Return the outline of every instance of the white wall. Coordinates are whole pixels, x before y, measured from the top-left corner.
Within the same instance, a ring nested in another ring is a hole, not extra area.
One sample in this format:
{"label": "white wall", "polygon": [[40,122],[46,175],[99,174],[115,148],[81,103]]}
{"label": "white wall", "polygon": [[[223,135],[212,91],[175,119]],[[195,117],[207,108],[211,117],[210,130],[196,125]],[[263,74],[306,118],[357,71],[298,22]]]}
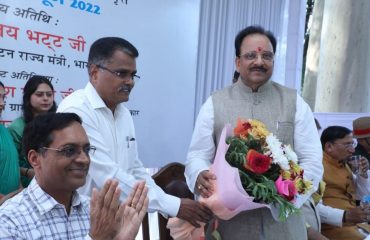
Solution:
{"label": "white wall", "polygon": [[[3,29],[0,35],[0,80],[8,87],[7,104],[1,122],[7,124],[22,113],[19,108],[16,112],[16,104],[21,104],[22,89],[28,77],[11,78],[24,70],[26,74],[35,73],[52,77],[52,82],[56,91],[56,101],[60,102],[70,88],[75,90],[84,87],[88,79],[87,70],[76,67],[74,61],[86,61],[90,45],[98,38],[106,36],[118,36],[127,39],[137,47],[140,53],[137,63],[138,74],[142,77],[137,83],[127,105],[130,109],[139,110],[139,114],[134,116],[141,159],[147,167],[161,166],[168,162],[179,161],[184,161],[192,131],[196,64],[199,21],[199,0],[89,0],[34,0],[30,1],[20,0],[2,0],[0,4],[0,23]],[[29,39],[28,30],[36,35],[35,31],[64,37],[55,47],[53,43],[54,38],[45,39],[44,43],[49,43],[53,49],[47,47],[40,38],[38,43]],[[42,11],[51,16],[49,23],[37,19],[38,15],[16,16],[17,8],[27,10],[32,7],[37,14]],[[86,42],[84,51],[77,51],[70,46],[68,38],[76,38],[81,35]],[[43,55],[43,62],[20,59],[20,51]],[[91,4],[93,10],[100,8],[100,14],[91,13],[71,6],[75,1],[82,8]],[[59,56],[63,55],[66,59],[64,65],[51,64],[48,56]],[[1,49],[6,49],[14,51],[12,57]],[[11,32],[17,33],[16,38]],[[6,13],[4,5],[8,6]]]}

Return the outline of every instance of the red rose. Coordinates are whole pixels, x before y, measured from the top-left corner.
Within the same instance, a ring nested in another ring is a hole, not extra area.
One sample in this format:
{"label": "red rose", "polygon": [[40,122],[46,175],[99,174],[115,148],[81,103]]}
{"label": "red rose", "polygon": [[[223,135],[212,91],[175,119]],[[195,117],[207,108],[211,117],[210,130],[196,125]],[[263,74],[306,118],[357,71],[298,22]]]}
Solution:
{"label": "red rose", "polygon": [[261,174],[267,171],[270,167],[272,160],[270,157],[260,153],[253,149],[250,149],[247,154],[246,156],[246,160],[244,166],[246,169],[258,174]]}

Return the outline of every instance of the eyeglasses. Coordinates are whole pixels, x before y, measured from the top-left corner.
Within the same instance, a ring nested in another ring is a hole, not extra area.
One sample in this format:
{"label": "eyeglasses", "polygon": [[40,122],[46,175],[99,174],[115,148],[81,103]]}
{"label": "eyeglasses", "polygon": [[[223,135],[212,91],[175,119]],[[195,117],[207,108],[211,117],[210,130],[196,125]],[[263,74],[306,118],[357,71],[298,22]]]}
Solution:
{"label": "eyeglasses", "polygon": [[128,71],[121,71],[119,72],[111,70],[101,65],[96,65],[97,67],[107,71],[116,76],[124,80],[129,78],[135,82],[136,81],[141,78],[140,77],[134,73],[132,73]]}
{"label": "eyeglasses", "polygon": [[81,147],[77,145],[69,145],[65,147],[60,149],[54,148],[43,147],[40,149],[50,150],[58,152],[58,153],[66,158],[72,159],[73,158],[77,158],[81,153],[82,150],[88,157],[93,156],[96,150],[96,147],[92,146],[87,146]]}
{"label": "eyeglasses", "polygon": [[[258,55],[256,51],[251,51],[239,56],[239,57],[243,57],[246,60],[253,61],[258,59]],[[260,55],[262,59],[263,60],[269,62],[273,60],[274,58],[274,53],[267,51],[266,51],[261,54]]]}
{"label": "eyeglasses", "polygon": [[347,149],[356,148],[357,144],[357,141],[353,141],[352,143],[341,143],[335,142],[332,144],[336,144],[341,145],[345,148]]}

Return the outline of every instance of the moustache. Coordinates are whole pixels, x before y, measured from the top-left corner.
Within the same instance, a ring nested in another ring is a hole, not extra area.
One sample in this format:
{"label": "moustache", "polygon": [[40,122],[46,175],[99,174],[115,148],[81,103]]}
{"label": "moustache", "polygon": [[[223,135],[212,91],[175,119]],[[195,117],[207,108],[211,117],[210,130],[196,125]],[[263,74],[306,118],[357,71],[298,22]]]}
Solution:
{"label": "moustache", "polygon": [[132,88],[129,86],[127,85],[125,85],[121,87],[117,90],[120,92],[130,92]]}
{"label": "moustache", "polygon": [[69,169],[72,170],[79,170],[88,171],[89,169],[90,163],[74,163],[73,165],[69,166]]}
{"label": "moustache", "polygon": [[252,71],[256,71],[265,72],[263,73],[267,72],[267,69],[261,66],[257,67],[253,67],[249,69]]}

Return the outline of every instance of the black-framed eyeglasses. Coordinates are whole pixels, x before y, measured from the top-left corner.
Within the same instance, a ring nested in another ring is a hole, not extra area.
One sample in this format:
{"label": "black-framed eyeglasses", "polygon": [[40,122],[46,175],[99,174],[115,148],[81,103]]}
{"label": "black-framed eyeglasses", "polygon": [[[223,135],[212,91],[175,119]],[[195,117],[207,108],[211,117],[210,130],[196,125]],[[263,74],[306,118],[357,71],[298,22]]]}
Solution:
{"label": "black-framed eyeglasses", "polygon": [[123,71],[117,72],[119,71],[114,71],[105,67],[101,65],[97,64],[96,66],[101,69],[105,70],[118,77],[122,79],[123,80],[125,80],[129,78],[135,82],[136,81],[141,78],[140,77],[134,73],[132,73],[128,71]]}
{"label": "black-framed eyeglasses", "polygon": [[268,62],[273,61],[274,57],[274,53],[273,52],[265,51],[260,54],[259,54],[255,51],[250,51],[252,52],[248,52],[239,56],[240,57],[244,58],[246,60],[253,61],[258,59],[258,55],[260,55],[262,59],[263,60]]}
{"label": "black-framed eyeglasses", "polygon": [[76,158],[81,154],[81,150],[82,151],[89,157],[95,154],[96,148],[95,146],[83,146],[83,147],[76,145],[68,145],[62,148],[55,148],[41,147],[41,149],[48,150],[50,150],[58,152],[58,153],[66,158],[73,159],[71,158]]}

